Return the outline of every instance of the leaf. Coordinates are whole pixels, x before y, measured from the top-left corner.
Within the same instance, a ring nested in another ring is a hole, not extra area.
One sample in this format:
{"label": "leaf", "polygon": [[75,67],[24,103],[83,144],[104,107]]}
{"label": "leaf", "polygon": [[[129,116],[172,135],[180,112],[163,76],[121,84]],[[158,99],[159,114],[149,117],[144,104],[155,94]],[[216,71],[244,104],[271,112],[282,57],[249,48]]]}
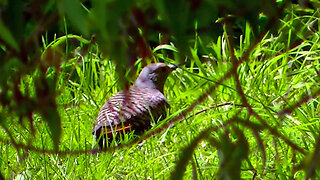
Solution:
{"label": "leaf", "polygon": [[2,20],[0,17],[0,38],[4,40],[7,43],[14,49],[18,51],[19,49],[18,45],[15,40],[8,28],[4,25]]}
{"label": "leaf", "polygon": [[188,51],[188,42],[187,33],[188,27],[193,27],[193,21],[191,24],[189,19],[190,15],[190,4],[185,2],[184,0],[176,0],[174,1],[170,0],[160,1],[162,0],[157,0],[156,3],[156,7],[161,17],[165,22],[167,27],[171,30],[171,33],[175,36],[174,40],[175,44],[181,53],[186,54]]}
{"label": "leaf", "polygon": [[207,76],[207,73],[204,67],[197,54],[197,50],[195,49],[190,49],[190,51],[192,55],[193,59],[198,67],[201,71],[204,76]]}
{"label": "leaf", "polygon": [[186,167],[188,163],[192,157],[193,153],[195,149],[198,145],[203,139],[208,139],[209,132],[213,131],[212,127],[204,130],[188,145],[188,146],[184,148],[182,153],[177,163],[176,164],[175,170],[172,175],[171,178],[172,180],[183,179],[183,176],[186,169]]}
{"label": "leaf", "polygon": [[46,74],[40,74],[40,77],[36,78],[35,81],[35,88],[37,99],[37,109],[38,111],[41,115],[43,119],[47,124],[50,130],[51,134],[51,138],[54,144],[54,147],[56,151],[59,149],[59,144],[61,133],[61,119],[57,109],[56,98],[56,94],[57,94],[56,90],[57,86],[56,81],[57,80],[55,76],[50,76],[46,79]]}
{"label": "leaf", "polygon": [[153,49],[153,52],[155,52],[159,50],[170,50],[174,52],[178,52],[178,49],[173,46],[165,44],[164,45],[160,45]]}
{"label": "leaf", "polygon": [[184,173],[186,169],[186,167],[191,158],[195,148],[196,148],[198,143],[197,142],[193,142],[185,148],[182,153],[177,164],[174,172],[172,176],[171,177],[172,180],[182,179]]}
{"label": "leaf", "polygon": [[59,143],[61,134],[61,121],[60,116],[57,110],[57,107],[53,107],[55,106],[51,107],[47,107],[42,113],[43,118],[46,123],[47,123],[51,133],[51,137],[54,144],[55,151],[56,149],[57,151],[59,147]]}
{"label": "leaf", "polygon": [[243,160],[247,158],[248,154],[249,148],[247,141],[243,133],[239,128],[233,127],[233,132],[231,132],[236,134],[237,140],[236,142],[232,142],[229,137],[228,133],[220,135],[220,143],[219,156],[220,162],[219,175],[220,179],[240,179],[241,175],[241,165]]}
{"label": "leaf", "polygon": [[89,33],[89,27],[86,15],[86,11],[82,8],[81,3],[77,0],[61,0],[58,2],[60,11],[62,11],[61,14],[65,14],[67,17],[75,27],[85,35],[88,35]]}

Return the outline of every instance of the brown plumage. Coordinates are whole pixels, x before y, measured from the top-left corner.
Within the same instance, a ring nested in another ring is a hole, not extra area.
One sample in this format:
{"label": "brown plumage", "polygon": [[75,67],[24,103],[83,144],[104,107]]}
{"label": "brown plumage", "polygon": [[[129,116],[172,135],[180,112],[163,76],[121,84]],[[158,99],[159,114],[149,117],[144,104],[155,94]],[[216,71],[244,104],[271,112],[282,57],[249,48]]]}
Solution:
{"label": "brown plumage", "polygon": [[100,147],[104,147],[108,140],[109,144],[113,139],[113,137],[117,137],[124,132],[128,132],[134,130],[134,134],[141,134],[146,130],[151,128],[151,119],[153,118],[156,122],[160,119],[165,118],[166,113],[166,109],[170,107],[166,99],[163,94],[163,87],[168,75],[177,67],[173,65],[167,65],[163,63],[154,63],[144,68],[135,82],[132,87],[127,90],[121,91],[110,98],[102,108],[95,122],[92,132],[95,135]]}

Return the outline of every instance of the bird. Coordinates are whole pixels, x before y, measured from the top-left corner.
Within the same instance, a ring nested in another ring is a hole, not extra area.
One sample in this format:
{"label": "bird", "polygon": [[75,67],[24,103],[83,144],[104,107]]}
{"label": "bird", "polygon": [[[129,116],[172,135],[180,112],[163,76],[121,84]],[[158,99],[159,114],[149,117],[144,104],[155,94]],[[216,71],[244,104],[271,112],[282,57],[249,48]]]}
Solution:
{"label": "bird", "polygon": [[170,108],[170,106],[166,98],[163,93],[163,90],[165,82],[170,73],[178,67],[172,64],[158,63],[152,63],[142,69],[137,79],[129,89],[120,91],[107,100],[107,101],[102,107],[94,123],[92,133],[95,137],[100,147],[102,148],[106,147],[107,142],[109,145],[113,140],[117,140],[122,133],[132,132],[135,134],[140,135],[145,131],[151,128],[152,119],[156,122],[161,119],[164,119],[166,115],[166,110]]}

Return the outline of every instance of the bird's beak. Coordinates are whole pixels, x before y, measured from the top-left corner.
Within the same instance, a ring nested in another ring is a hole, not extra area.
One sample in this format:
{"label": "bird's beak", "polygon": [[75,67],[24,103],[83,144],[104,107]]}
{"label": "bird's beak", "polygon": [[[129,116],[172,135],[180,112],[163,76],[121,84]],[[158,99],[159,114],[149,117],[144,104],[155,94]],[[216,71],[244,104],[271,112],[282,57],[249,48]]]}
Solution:
{"label": "bird's beak", "polygon": [[174,64],[171,64],[167,66],[172,70],[172,71],[178,68],[178,66]]}

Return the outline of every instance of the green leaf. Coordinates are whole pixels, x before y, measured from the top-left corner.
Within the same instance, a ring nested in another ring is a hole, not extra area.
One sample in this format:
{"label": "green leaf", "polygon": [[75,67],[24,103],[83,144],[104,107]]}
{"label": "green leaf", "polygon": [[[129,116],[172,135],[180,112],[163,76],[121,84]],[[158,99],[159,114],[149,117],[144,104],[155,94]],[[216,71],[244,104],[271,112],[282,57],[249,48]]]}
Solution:
{"label": "green leaf", "polygon": [[47,123],[51,133],[51,137],[54,144],[55,151],[56,149],[57,151],[59,147],[59,143],[61,134],[61,121],[60,116],[57,110],[57,107],[53,106],[54,107],[48,107],[42,112],[42,116],[43,116],[45,122]]}
{"label": "green leaf", "polygon": [[190,4],[183,0],[178,0],[174,1],[170,0],[167,0],[163,1],[159,0],[155,2],[157,3],[156,7],[161,17],[165,22],[167,26],[172,32],[173,35],[175,36],[174,41],[175,44],[179,50],[181,52],[184,54],[188,53],[188,42],[187,33],[188,27],[193,27],[193,22],[190,23]]}
{"label": "green leaf", "polygon": [[18,45],[15,40],[8,28],[4,25],[2,20],[0,17],[0,38],[4,40],[7,43],[14,49],[18,51],[19,51],[19,49]]}
{"label": "green leaf", "polygon": [[211,130],[212,132],[212,128],[208,128],[208,129],[202,131],[188,146],[184,148],[182,153],[177,163],[176,164],[175,170],[172,175],[171,178],[172,180],[183,179],[183,176],[186,169],[186,167],[188,163],[192,157],[193,153],[195,149],[198,145],[203,139],[208,139],[208,135]]}
{"label": "green leaf", "polygon": [[243,160],[247,158],[249,149],[247,141],[242,131],[243,130],[237,129],[239,128],[234,127],[232,133],[236,134],[237,140],[236,142],[232,142],[232,140],[230,139],[228,134],[222,134],[220,137],[220,143],[221,147],[219,150],[220,167],[219,171],[219,177],[222,179],[240,179],[241,175],[241,165]]}
{"label": "green leaf", "polygon": [[193,142],[184,149],[181,155],[177,164],[174,172],[170,179],[174,180],[183,179],[183,176],[186,169],[186,167],[191,158],[195,148],[196,148],[197,144],[197,142]]}
{"label": "green leaf", "polygon": [[154,48],[153,52],[155,52],[159,50],[165,50],[163,49],[167,50],[170,50],[174,52],[178,52],[178,49],[173,46],[169,45],[165,45],[167,44],[163,45],[160,45],[155,48]]}
{"label": "green leaf", "polygon": [[89,27],[87,19],[87,14],[85,10],[81,5],[81,3],[77,0],[60,0],[59,3],[59,8],[62,14],[66,15],[66,16],[77,29],[87,36],[89,33]]}
{"label": "green leaf", "polygon": [[197,50],[195,49],[190,49],[190,51],[192,55],[193,59],[198,67],[201,71],[204,76],[207,76],[207,73],[204,67],[197,54]]}

